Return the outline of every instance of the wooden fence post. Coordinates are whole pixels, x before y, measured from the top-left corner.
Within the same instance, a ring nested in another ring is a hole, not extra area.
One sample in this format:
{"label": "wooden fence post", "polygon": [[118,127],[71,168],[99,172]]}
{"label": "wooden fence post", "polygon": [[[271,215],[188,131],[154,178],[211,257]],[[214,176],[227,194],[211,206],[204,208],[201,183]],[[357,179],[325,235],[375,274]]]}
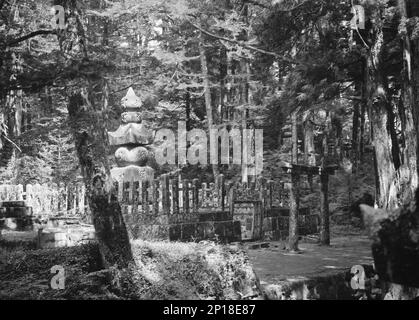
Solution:
{"label": "wooden fence post", "polygon": [[189,185],[188,180],[184,179],[183,181],[182,179],[183,198],[183,206],[184,214],[188,215],[190,214],[189,201]]}
{"label": "wooden fence post", "polygon": [[153,215],[159,215],[160,212],[159,207],[159,180],[155,179],[151,181],[151,187],[152,201]]}
{"label": "wooden fence post", "polygon": [[162,200],[162,204],[163,214],[168,215],[170,215],[170,204],[169,185],[169,181],[168,176],[169,175],[165,174],[161,176],[161,184]]}
{"label": "wooden fence post", "polygon": [[199,180],[197,179],[193,179],[192,185],[193,191],[193,213],[196,214],[198,213],[199,201]]}
{"label": "wooden fence post", "polygon": [[172,179],[170,180],[171,192],[172,202],[173,210],[173,214],[177,215],[180,213],[179,204],[179,180],[177,179]]}
{"label": "wooden fence post", "polygon": [[149,215],[150,211],[148,197],[148,195],[149,181],[142,181],[141,184],[141,194],[142,210],[143,214],[148,215]]}
{"label": "wooden fence post", "polygon": [[218,181],[217,185],[218,195],[219,209],[222,211],[224,211],[225,207],[225,178],[223,174],[220,174],[218,177]]}

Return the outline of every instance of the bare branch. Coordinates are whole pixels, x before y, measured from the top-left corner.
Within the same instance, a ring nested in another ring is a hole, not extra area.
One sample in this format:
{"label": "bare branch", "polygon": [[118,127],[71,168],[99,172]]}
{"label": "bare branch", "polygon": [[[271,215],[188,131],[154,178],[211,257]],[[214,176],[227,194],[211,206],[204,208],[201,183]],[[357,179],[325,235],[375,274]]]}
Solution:
{"label": "bare branch", "polygon": [[244,48],[251,50],[268,55],[275,57],[286,62],[292,63],[295,64],[299,64],[299,62],[293,59],[285,57],[274,52],[269,51],[265,50],[249,45],[242,41],[237,40],[228,38],[214,34],[202,28],[189,20],[187,20],[190,24],[198,30],[202,32],[202,33],[214,38],[232,43],[238,44]]}
{"label": "bare branch", "polygon": [[37,36],[40,35],[52,35],[57,34],[56,30],[38,30],[13,40],[6,43],[6,47],[14,46],[24,41]]}

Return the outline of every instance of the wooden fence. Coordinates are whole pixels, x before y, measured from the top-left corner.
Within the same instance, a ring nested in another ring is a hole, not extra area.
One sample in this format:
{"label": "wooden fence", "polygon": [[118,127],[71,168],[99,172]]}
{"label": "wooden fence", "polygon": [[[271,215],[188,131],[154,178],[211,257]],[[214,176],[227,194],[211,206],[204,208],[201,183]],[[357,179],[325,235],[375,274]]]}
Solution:
{"label": "wooden fence", "polygon": [[80,183],[81,184],[68,185],[46,184],[27,184],[26,186],[20,185],[0,185],[0,201],[26,201],[26,205],[33,208],[33,214],[36,216],[41,215],[45,216],[52,215],[71,215],[75,216],[88,214],[88,211],[85,188],[84,184]]}
{"label": "wooden fence", "polygon": [[[283,205],[284,189],[282,185],[261,179],[254,183],[238,183],[226,182],[224,176],[220,175],[215,183],[199,183],[198,179],[191,180],[172,178],[166,174],[161,177],[150,182],[146,181],[135,181],[115,183],[113,196],[128,210],[133,213],[158,215],[187,214],[196,214],[203,211],[232,211],[233,201],[262,201],[262,205],[266,208]],[[72,185],[43,184],[25,185],[0,185],[0,201],[8,201],[25,200],[27,206],[32,206],[34,215],[66,215],[73,216],[89,214],[84,184],[80,183]]]}
{"label": "wooden fence", "polygon": [[215,183],[199,183],[198,179],[191,180],[172,178],[167,175],[162,175],[161,177],[150,182],[146,181],[139,182],[137,181],[115,183],[115,196],[121,204],[128,206],[128,210],[133,213],[139,213],[159,215],[183,214],[196,214],[203,211],[232,211],[232,206],[234,201],[262,201],[264,207],[269,208],[282,205],[284,193],[282,185],[261,179],[254,183],[238,183],[226,182],[224,176],[220,175]]}

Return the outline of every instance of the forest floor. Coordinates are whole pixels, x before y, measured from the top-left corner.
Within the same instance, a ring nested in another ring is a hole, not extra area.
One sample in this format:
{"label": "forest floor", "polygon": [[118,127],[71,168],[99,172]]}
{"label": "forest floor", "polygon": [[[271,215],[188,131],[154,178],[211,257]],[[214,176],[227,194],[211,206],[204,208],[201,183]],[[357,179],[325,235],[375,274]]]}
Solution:
{"label": "forest floor", "polygon": [[[317,283],[326,280],[329,291],[338,290],[347,283],[346,274],[353,265],[372,265],[370,242],[363,231],[355,227],[346,225],[332,225],[332,237],[331,246],[320,246],[308,238],[300,242],[301,254],[292,254],[283,250],[284,242],[270,241],[265,248],[251,249],[248,243],[242,244],[223,245],[205,241],[193,243],[133,241],[132,246],[137,266],[116,277],[111,270],[100,270],[97,246],[92,244],[76,247],[36,250],[33,242],[21,242],[11,246],[0,242],[0,299],[243,299],[264,298],[277,299],[291,283]],[[64,290],[52,290],[50,285],[52,277],[51,268],[55,265],[64,266],[66,281]],[[348,297],[353,293],[350,289],[343,294]]]}
{"label": "forest floor", "polygon": [[[238,245],[221,245],[211,242],[190,243],[133,241],[132,248],[136,265],[121,272],[113,270],[102,270],[99,265],[99,254],[97,245],[91,244],[74,247],[37,250],[27,246],[10,246],[0,243],[0,300],[5,299],[144,299],[159,300],[182,299],[236,300],[243,299],[262,299],[261,289],[246,254]],[[53,275],[50,268],[61,265],[65,271],[65,288],[61,290],[52,289]]]}

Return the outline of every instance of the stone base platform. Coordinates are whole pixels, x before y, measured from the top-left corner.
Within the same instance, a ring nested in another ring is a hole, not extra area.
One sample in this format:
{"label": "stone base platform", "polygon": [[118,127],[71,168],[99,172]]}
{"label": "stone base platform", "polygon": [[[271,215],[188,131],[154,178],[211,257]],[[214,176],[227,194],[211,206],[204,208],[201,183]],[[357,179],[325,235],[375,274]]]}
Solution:
{"label": "stone base platform", "polygon": [[95,231],[93,226],[62,226],[64,227],[38,229],[37,247],[43,249],[47,248],[68,247],[75,246],[92,242],[96,241]]}
{"label": "stone base platform", "polygon": [[148,215],[144,214],[132,214],[130,210],[124,210],[124,219],[131,238],[156,241],[166,240],[173,241],[188,241],[217,240],[225,243],[239,241],[241,240],[240,222],[232,219],[231,214],[227,211],[205,211],[193,214]]}
{"label": "stone base platform", "polygon": [[153,224],[149,225],[133,224],[127,226],[131,237],[134,239],[138,239],[158,241],[164,240],[175,241],[190,241],[213,240],[217,240],[221,242],[227,243],[241,240],[240,223],[231,221],[218,221],[196,222],[192,222],[169,224]]}

